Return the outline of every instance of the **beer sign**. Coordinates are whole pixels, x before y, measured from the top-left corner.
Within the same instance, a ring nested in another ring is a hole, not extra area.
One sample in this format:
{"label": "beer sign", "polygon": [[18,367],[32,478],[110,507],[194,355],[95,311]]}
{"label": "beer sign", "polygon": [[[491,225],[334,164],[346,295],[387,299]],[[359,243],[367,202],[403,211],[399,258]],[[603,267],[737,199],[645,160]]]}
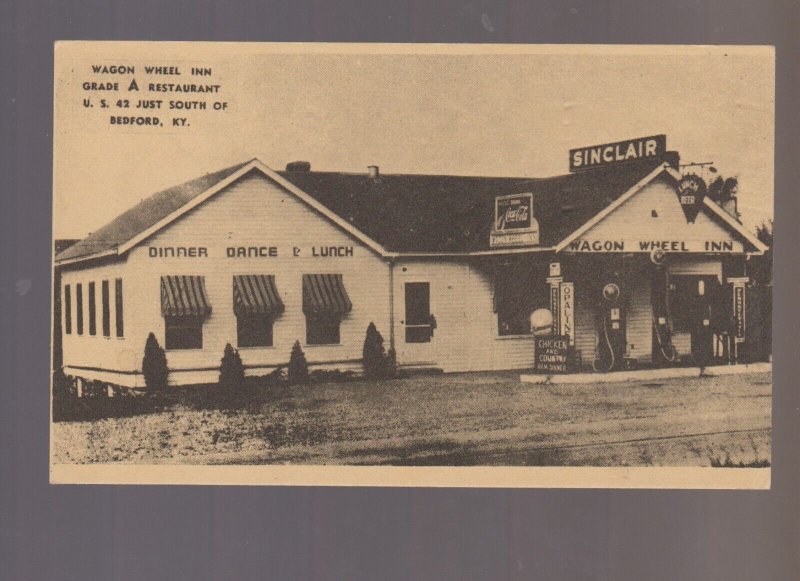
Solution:
{"label": "beer sign", "polygon": [[533,193],[522,193],[495,197],[494,223],[490,235],[490,247],[497,247],[533,245],[539,245],[539,235],[538,222],[533,215]]}
{"label": "beer sign", "polygon": [[680,179],[678,186],[678,195],[680,203],[688,223],[692,223],[695,221],[707,192],[707,188],[705,182],[699,177],[693,174],[689,174]]}

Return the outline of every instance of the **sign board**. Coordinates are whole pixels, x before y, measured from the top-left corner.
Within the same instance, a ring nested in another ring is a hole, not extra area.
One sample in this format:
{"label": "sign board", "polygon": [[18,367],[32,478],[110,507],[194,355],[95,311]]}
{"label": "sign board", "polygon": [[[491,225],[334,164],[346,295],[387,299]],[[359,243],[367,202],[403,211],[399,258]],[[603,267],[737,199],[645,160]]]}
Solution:
{"label": "sign board", "polygon": [[553,315],[553,324],[554,332],[560,329],[559,312],[560,314],[560,284],[552,284],[550,290],[550,309]]}
{"label": "sign board", "polygon": [[539,245],[539,225],[533,214],[533,193],[523,193],[495,197],[494,223],[490,235],[490,247],[500,247],[534,245]]}
{"label": "sign board", "polygon": [[574,283],[570,282],[562,282],[560,286],[560,305],[559,328],[559,334],[570,338],[574,337]]}
{"label": "sign board", "polygon": [[737,340],[745,338],[745,287],[737,284],[733,287],[734,295],[734,299],[733,303],[734,309],[734,314],[736,323],[735,336]]}
{"label": "sign board", "polygon": [[656,159],[662,156],[666,151],[666,135],[652,136],[574,149],[569,151],[569,168],[570,172],[582,171],[599,167],[629,163],[646,159]]}
{"label": "sign board", "polygon": [[738,254],[744,252],[744,247],[741,241],[730,239],[683,239],[679,240],[675,239],[601,238],[580,238],[570,242],[563,251],[570,253],[634,253],[638,252],[651,254],[654,250],[669,253],[707,253]]}
{"label": "sign board", "polygon": [[692,223],[695,221],[707,192],[707,188],[704,180],[694,174],[690,174],[682,177],[678,184],[677,191],[680,203],[685,215],[687,222]]}
{"label": "sign board", "polygon": [[571,365],[569,359],[569,347],[570,341],[569,337],[561,335],[534,337],[535,343],[534,372],[547,374],[568,373],[571,369]]}

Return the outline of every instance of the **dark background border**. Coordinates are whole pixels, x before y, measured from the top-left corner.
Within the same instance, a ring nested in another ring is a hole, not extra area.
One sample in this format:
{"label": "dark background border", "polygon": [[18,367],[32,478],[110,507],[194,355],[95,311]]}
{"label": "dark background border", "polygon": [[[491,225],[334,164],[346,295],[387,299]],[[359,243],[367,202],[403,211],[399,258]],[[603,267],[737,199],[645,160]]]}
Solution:
{"label": "dark background border", "polygon": [[[420,1],[151,1],[98,0],[91,2],[0,0],[0,117],[0,170],[2,301],[0,379],[0,579],[423,579],[509,578],[608,579],[795,579],[799,569],[798,443],[798,313],[794,307],[798,284],[798,146],[799,2],[769,0],[659,1]],[[53,41],[57,39],[553,43],[768,44],[777,45],[775,344],[773,488],[769,492],[690,491],[395,489],[49,486],[48,453]]]}

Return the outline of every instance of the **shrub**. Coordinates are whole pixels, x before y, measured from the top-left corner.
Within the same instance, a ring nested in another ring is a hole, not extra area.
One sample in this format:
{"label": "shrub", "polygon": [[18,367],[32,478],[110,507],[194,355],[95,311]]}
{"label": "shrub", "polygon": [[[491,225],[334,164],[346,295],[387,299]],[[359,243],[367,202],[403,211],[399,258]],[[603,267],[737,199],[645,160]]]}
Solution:
{"label": "shrub", "polygon": [[218,385],[221,390],[228,391],[239,391],[243,388],[245,380],[245,371],[244,366],[238,351],[233,348],[229,342],[225,347],[223,356],[221,360],[220,372]]}
{"label": "shrub", "polygon": [[368,326],[362,352],[363,356],[362,362],[365,376],[369,378],[380,378],[385,376],[386,370],[386,357],[383,345],[383,337],[377,329],[374,323],[371,322]]}
{"label": "shrub", "polygon": [[299,341],[295,341],[291,351],[288,369],[288,382],[294,385],[307,383],[309,376],[308,364],[303,351],[300,345]]}
{"label": "shrub", "polygon": [[397,377],[398,373],[397,364],[396,352],[394,348],[390,348],[387,354],[385,362],[385,378],[393,378]]}
{"label": "shrub", "polygon": [[168,372],[166,357],[164,349],[160,346],[154,334],[151,332],[148,336],[145,347],[142,367],[146,388],[153,391],[166,389]]}

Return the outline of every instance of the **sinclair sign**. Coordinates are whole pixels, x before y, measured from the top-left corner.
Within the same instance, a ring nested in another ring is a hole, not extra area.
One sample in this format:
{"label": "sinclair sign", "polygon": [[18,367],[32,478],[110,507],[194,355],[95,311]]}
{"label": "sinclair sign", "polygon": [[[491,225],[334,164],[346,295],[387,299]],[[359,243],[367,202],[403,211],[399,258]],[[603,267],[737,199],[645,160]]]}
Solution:
{"label": "sinclair sign", "polygon": [[623,141],[573,149],[569,153],[569,172],[576,172],[606,166],[629,163],[646,159],[656,159],[662,156],[666,151],[666,135],[651,136]]}
{"label": "sinclair sign", "polygon": [[502,247],[532,245],[539,245],[539,227],[538,222],[533,215],[533,193],[523,193],[495,197],[494,223],[490,235],[490,247]]}

